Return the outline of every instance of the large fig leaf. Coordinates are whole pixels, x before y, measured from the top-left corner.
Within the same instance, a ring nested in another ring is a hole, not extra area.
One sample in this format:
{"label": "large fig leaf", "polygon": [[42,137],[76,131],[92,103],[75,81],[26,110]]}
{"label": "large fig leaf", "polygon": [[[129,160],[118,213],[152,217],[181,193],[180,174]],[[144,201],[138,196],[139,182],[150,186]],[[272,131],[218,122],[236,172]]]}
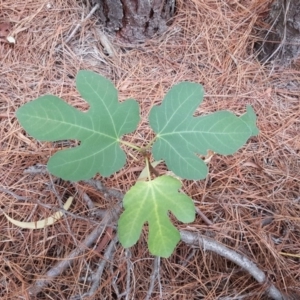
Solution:
{"label": "large fig leaf", "polygon": [[247,106],[247,112],[243,116],[239,117],[228,111],[219,111],[205,116],[193,117],[196,108],[201,104],[204,92],[202,86],[198,84],[189,82],[183,82],[170,89],[160,106],[154,106],[151,110],[149,118],[150,125],[157,135],[157,138],[153,146],[152,151],[155,160],[164,159],[169,169],[182,178],[195,180],[207,177],[207,168],[203,160],[198,157],[197,154],[207,155],[208,149],[220,154],[227,155],[232,154],[242,147],[250,136],[259,134],[256,125],[256,116],[251,106]]}
{"label": "large fig leaf", "polygon": [[135,130],[139,121],[139,110],[137,102],[133,98],[119,104],[117,91],[112,82],[101,76],[89,71],[81,71],[77,74],[76,81],[76,85],[78,90],[84,99],[89,103],[90,107],[87,112],[80,111],[69,105],[59,98],[51,95],[46,95],[26,104],[17,110],[17,118],[26,131],[35,138],[44,141],[54,141],[71,139],[80,141],[80,145],[76,147],[59,151],[51,157],[48,163],[48,168],[51,173],[61,178],[68,180],[80,180],[92,178],[97,172],[104,176],[108,176],[121,169],[125,163],[126,159],[124,151],[120,148],[119,141],[120,137],[124,134],[129,133]]}
{"label": "large fig leaf", "polygon": [[118,234],[121,244],[126,248],[135,244],[140,236],[144,223],[148,222],[149,231],[148,238],[148,245],[150,253],[154,255],[166,258],[170,256],[180,239],[179,231],[173,226],[167,213],[171,211],[178,220],[185,223],[194,221],[195,215],[195,209],[192,201],[187,195],[177,192],[181,187],[181,181],[170,176],[161,176],[151,181],[145,182],[137,182],[126,194],[123,200],[123,205],[125,209],[118,222]]}

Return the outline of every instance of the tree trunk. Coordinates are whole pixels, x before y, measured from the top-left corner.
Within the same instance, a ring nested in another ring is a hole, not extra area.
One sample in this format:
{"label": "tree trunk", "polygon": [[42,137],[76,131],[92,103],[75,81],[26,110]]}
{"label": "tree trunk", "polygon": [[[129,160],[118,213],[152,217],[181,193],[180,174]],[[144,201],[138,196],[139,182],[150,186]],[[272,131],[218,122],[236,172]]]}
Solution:
{"label": "tree trunk", "polygon": [[100,20],[108,30],[116,32],[123,39],[130,42],[143,42],[148,38],[150,38],[156,34],[160,34],[166,30],[168,22],[173,15],[174,14],[175,0],[93,0],[94,3],[99,3]]}
{"label": "tree trunk", "polygon": [[264,41],[260,45],[260,52],[259,57],[261,61],[265,62],[275,60],[284,65],[289,64],[293,60],[300,56],[300,0],[275,0],[273,4],[267,21],[270,25],[270,28],[264,34]]}

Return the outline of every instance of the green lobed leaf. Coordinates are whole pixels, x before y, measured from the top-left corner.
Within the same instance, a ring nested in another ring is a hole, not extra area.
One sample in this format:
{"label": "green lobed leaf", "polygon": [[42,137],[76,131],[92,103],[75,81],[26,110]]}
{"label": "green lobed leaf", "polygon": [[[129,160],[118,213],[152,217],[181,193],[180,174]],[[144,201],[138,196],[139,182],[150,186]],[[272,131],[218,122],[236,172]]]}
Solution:
{"label": "green lobed leaf", "polygon": [[19,108],[16,114],[19,121],[25,130],[35,138],[44,141],[54,141],[72,139],[80,141],[80,145],[76,147],[65,150],[59,151],[51,157],[48,163],[48,168],[51,173],[61,178],[68,180],[80,180],[92,178],[97,172],[104,176],[108,176],[121,169],[127,160],[124,151],[120,148],[119,141],[120,137],[124,134],[129,133],[135,130],[139,121],[139,110],[138,103],[132,99],[127,100],[122,103],[118,102],[118,96],[117,91],[111,81],[91,71],[79,71],[76,78],[76,85],[78,90],[84,99],[89,103],[90,107],[87,112],[82,112],[69,105],[59,98],[51,95],[43,96]]}
{"label": "green lobed leaf", "polygon": [[130,247],[136,243],[140,236],[144,224],[148,222],[149,231],[148,238],[148,246],[151,254],[167,258],[171,255],[173,251],[180,239],[179,231],[173,226],[167,213],[171,211],[178,220],[185,223],[194,221],[195,215],[195,210],[193,202],[187,195],[177,192],[181,187],[181,182],[173,177],[169,176],[161,176],[151,181],[145,182],[141,181],[136,183],[126,194],[123,200],[123,205],[126,210],[122,213],[118,222],[118,234],[120,242],[125,248]]}
{"label": "green lobed leaf", "polygon": [[164,159],[169,169],[182,178],[196,180],[205,178],[207,175],[207,168],[203,160],[198,157],[197,154],[207,155],[208,149],[220,154],[227,155],[232,154],[242,147],[251,136],[259,134],[256,125],[256,116],[251,106],[247,106],[247,112],[243,116],[239,117],[228,111],[219,111],[205,116],[193,117],[194,110],[202,103],[204,92],[202,86],[196,83],[187,82],[183,82],[172,87],[166,95],[160,106],[155,106],[151,109],[149,119],[151,127],[157,135],[152,151],[155,160]]}

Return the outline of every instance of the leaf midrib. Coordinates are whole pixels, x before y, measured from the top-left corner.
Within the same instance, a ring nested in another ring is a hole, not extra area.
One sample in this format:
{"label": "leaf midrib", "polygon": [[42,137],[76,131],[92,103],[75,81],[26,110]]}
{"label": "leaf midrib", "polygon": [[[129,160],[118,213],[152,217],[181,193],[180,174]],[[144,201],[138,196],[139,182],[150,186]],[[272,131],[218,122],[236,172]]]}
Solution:
{"label": "leaf midrib", "polygon": [[[168,140],[164,140],[169,146],[170,149],[174,149],[173,150],[178,156],[179,157],[180,157],[184,162],[186,157],[182,156],[181,153],[179,153],[175,147],[172,147],[174,146],[170,143],[169,142]],[[185,163],[190,166],[190,167],[196,171],[197,171],[197,167],[196,169],[194,164],[191,164],[187,162]],[[196,152],[193,152],[194,156],[197,157],[196,154]],[[200,159],[199,161],[201,161]]]}
{"label": "leaf midrib", "polygon": [[[185,98],[186,99],[182,102],[180,104],[170,117],[168,121],[166,122],[164,127],[160,130],[163,131],[165,129],[172,120],[177,113],[179,109],[180,110],[182,106],[185,106],[185,102],[187,102],[196,92],[194,91],[189,97]],[[184,118],[185,121],[188,117],[187,115],[186,118]]]}
{"label": "leaf midrib", "polygon": [[[115,136],[105,134],[102,132],[93,130],[92,128],[83,126],[80,126],[71,122],[67,122],[63,121],[50,119],[46,118],[38,117],[40,116],[35,116],[34,118],[39,120],[55,122],[57,124],[62,124],[67,125],[72,128],[77,128],[82,129],[93,134],[99,135],[102,136],[115,140],[119,139],[118,138],[117,136],[113,137]],[[27,115],[32,118],[34,117],[31,116],[33,115]]]}
{"label": "leaf midrib", "polygon": [[[170,136],[171,135],[186,134],[197,133],[215,135],[228,135],[228,132],[217,132],[217,133],[213,131],[202,131],[198,130],[196,131],[175,131],[167,133],[160,133],[159,132],[158,137]],[[230,132],[230,134],[235,134],[235,132]],[[237,132],[236,134],[241,134],[241,132]]]}
{"label": "leaf midrib", "polygon": [[[89,155],[85,155],[84,158],[84,160],[88,158],[96,156],[100,153],[109,148],[116,143],[118,142],[116,140],[115,142],[110,144],[105,147],[100,149],[99,151],[93,152],[93,153]],[[82,159],[75,159],[77,160],[72,160],[65,163],[60,163],[60,166],[62,166],[78,161],[82,161]]]}
{"label": "leaf midrib", "polygon": [[106,111],[110,119],[113,126],[114,131],[117,137],[117,131],[115,125],[115,123],[109,109],[108,108],[104,100],[106,96],[108,89],[108,88],[106,85],[105,96],[104,94],[102,98],[97,92],[97,91],[93,89],[93,87],[87,80],[86,82],[89,87],[90,85],[91,90],[94,90],[95,92],[95,93],[101,100],[102,103],[105,108]]}

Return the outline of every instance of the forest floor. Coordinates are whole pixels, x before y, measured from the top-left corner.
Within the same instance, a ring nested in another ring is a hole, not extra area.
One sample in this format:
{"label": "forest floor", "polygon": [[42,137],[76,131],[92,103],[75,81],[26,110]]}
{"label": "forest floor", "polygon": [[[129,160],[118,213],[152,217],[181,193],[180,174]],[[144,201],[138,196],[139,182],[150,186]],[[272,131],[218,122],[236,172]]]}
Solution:
{"label": "forest floor", "polygon": [[[300,98],[300,66],[299,61],[288,67],[278,67],[273,64],[262,65],[257,61],[253,46],[260,39],[258,29],[267,25],[262,22],[268,13],[270,1],[254,0],[234,1],[180,0],[171,25],[163,35],[139,45],[130,45],[122,43],[112,36],[107,36],[111,44],[113,55],[108,56],[100,41],[102,29],[95,14],[82,23],[75,35],[71,36],[72,31],[92,9],[75,0],[30,0],[24,1],[0,0],[0,17],[11,22],[15,45],[0,41],[1,74],[0,79],[0,256],[0,299],[119,299],[131,299],[270,299],[266,290],[271,283],[289,299],[300,299]],[[27,135],[16,119],[15,112],[22,105],[44,94],[55,94],[77,108],[84,110],[88,108],[75,89],[75,76],[80,69],[92,70],[112,80],[118,88],[120,101],[130,97],[139,101],[142,119],[137,132],[127,136],[127,140],[143,145],[152,134],[147,122],[148,113],[154,104],[159,104],[172,85],[182,81],[200,82],[205,88],[205,98],[199,112],[208,113],[224,109],[241,116],[249,103],[257,113],[259,136],[250,138],[242,149],[232,156],[214,155],[209,164],[209,177],[202,181],[183,181],[183,189],[212,223],[205,223],[199,214],[193,224],[176,223],[176,227],[208,236],[251,260],[266,274],[267,279],[264,284],[259,283],[245,270],[216,253],[180,242],[170,259],[160,259],[159,276],[155,277],[153,271],[154,258],[147,250],[145,230],[137,245],[126,251],[118,243],[110,244],[115,234],[114,224],[104,224],[93,244],[88,245],[85,240],[103,220],[91,213],[87,196],[96,204],[95,209],[111,211],[119,199],[109,196],[112,188],[124,193],[136,182],[143,165],[130,159],[122,170],[109,178],[95,177],[108,188],[105,193],[84,182],[73,183],[57,179],[45,172],[34,174],[23,172],[38,164],[45,165],[51,155],[64,145],[60,143],[40,142]],[[53,225],[42,229],[22,229],[10,223],[3,213],[21,221],[36,221],[51,216],[70,195],[75,198],[68,213]],[[56,264],[64,261],[69,262],[71,253],[74,257],[71,265],[66,264],[64,271],[58,270]],[[94,280],[100,263],[105,263],[99,281]],[[109,244],[114,246],[113,257],[104,257]]]}

